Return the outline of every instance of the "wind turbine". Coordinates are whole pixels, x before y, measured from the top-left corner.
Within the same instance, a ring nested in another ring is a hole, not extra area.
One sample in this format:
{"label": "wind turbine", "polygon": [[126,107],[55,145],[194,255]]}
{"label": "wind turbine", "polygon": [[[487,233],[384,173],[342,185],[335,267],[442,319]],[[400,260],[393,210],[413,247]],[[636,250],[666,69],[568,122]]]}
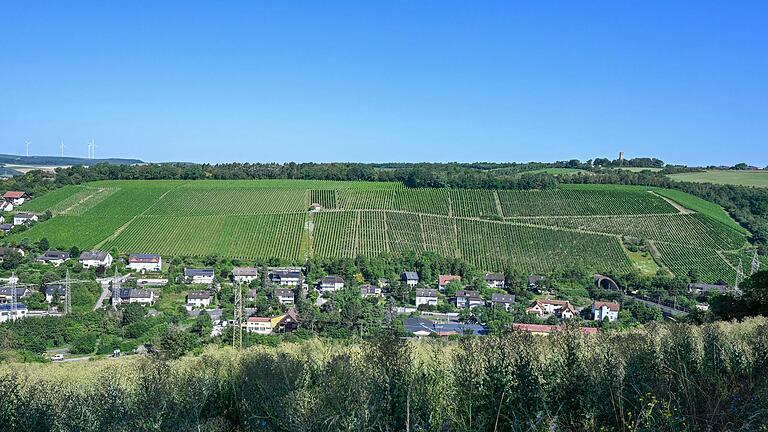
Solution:
{"label": "wind turbine", "polygon": [[26,155],[28,158],[29,154],[29,148],[30,142],[27,140],[25,140],[26,151]]}
{"label": "wind turbine", "polygon": [[61,141],[60,142],[60,149],[61,157],[64,157],[64,148],[65,148],[63,140]]}

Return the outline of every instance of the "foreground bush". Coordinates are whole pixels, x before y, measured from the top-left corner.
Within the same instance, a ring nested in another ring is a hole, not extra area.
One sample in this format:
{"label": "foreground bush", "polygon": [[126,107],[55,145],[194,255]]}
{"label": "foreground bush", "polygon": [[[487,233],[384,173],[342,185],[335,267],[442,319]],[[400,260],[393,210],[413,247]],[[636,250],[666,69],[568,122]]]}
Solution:
{"label": "foreground bush", "polygon": [[410,342],[392,336],[351,346],[313,340],[300,344],[285,344],[275,348],[261,347],[239,352],[224,348],[170,362],[143,358],[112,360],[86,364],[33,365],[7,365],[0,372],[0,426],[5,430],[44,431],[240,431],[261,430],[284,431],[563,431],[600,430],[632,431],[765,430],[768,417],[768,319],[758,318],[739,323],[720,323],[699,327],[688,325],[660,325],[630,332],[587,336],[571,331],[546,337],[515,333],[501,337],[471,338],[455,342],[436,340]]}

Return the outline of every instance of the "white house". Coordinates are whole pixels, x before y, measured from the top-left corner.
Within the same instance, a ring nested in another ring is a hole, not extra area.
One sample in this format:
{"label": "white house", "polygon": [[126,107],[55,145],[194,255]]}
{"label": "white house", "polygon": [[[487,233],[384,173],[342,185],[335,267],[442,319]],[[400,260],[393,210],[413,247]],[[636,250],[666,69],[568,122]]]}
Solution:
{"label": "white house", "polygon": [[500,273],[484,273],[484,280],[489,287],[494,288],[503,288],[505,284],[505,279],[504,274]]}
{"label": "white house", "polygon": [[208,307],[211,303],[211,295],[210,291],[202,290],[204,291],[192,291],[188,292],[187,297],[187,309],[190,310],[193,308],[204,308]]}
{"label": "white house", "polygon": [[8,321],[14,321],[17,319],[25,318],[28,313],[28,309],[26,305],[21,303],[17,303],[15,304],[0,304],[0,323]]}
{"label": "white house", "polygon": [[13,211],[14,207],[12,203],[5,201],[1,201],[0,199],[0,212],[9,212]]}
{"label": "white house", "polygon": [[456,293],[456,306],[460,308],[467,308],[471,309],[475,307],[484,305],[484,302],[477,291],[463,290],[458,290]]}
{"label": "white house", "polygon": [[12,204],[16,206],[23,204],[28,198],[29,200],[29,196],[26,192],[20,191],[6,191],[3,196],[3,200]]}
{"label": "white house", "polygon": [[599,301],[595,301],[592,306],[593,319],[597,321],[602,321],[606,319],[611,322],[617,320],[620,307],[619,303],[611,302]]}
{"label": "white house", "polygon": [[59,295],[59,301],[61,301],[65,298],[66,294],[66,288],[61,285],[50,285],[45,288],[45,294],[46,302],[51,303],[53,302],[55,295]]}
{"label": "white house", "polygon": [[433,289],[416,289],[416,295],[415,302],[417,309],[420,305],[424,305],[437,306],[437,290]]}
{"label": "white house", "polygon": [[302,272],[300,268],[274,268],[270,270],[269,275],[270,279],[273,283],[285,286],[295,286],[303,282],[303,277]]}
{"label": "white house", "polygon": [[0,288],[0,302],[5,303],[10,303],[14,301],[18,301],[19,299],[24,298],[32,294],[32,292],[29,288],[21,287],[17,287],[12,290],[9,286],[4,288]]}
{"label": "white house", "polygon": [[232,275],[233,281],[240,283],[249,283],[254,280],[258,279],[259,275],[258,269],[254,267],[235,267],[232,271]]}
{"label": "white house", "polygon": [[71,258],[69,252],[57,251],[53,250],[49,250],[42,255],[37,258],[37,261],[55,265],[53,266],[58,266]]}
{"label": "white house", "polygon": [[419,281],[418,272],[408,271],[407,272],[403,272],[401,275],[401,282],[405,283],[409,286],[413,287],[418,284]]}
{"label": "white house", "polygon": [[201,284],[211,284],[214,280],[214,270],[209,268],[197,269],[188,268],[184,267],[184,275],[186,283]]}
{"label": "white house", "polygon": [[15,226],[22,225],[29,222],[34,221],[38,221],[38,216],[34,214],[30,213],[16,213],[13,217],[13,225]]}
{"label": "white house", "polygon": [[91,251],[82,252],[79,258],[79,262],[86,268],[99,267],[110,267],[113,262],[113,258],[110,253],[103,251],[99,251],[95,250]]}
{"label": "white house", "polygon": [[117,304],[126,303],[138,303],[144,305],[152,305],[156,298],[155,294],[152,290],[144,289],[120,289],[119,295],[119,299]]}
{"label": "white house", "polygon": [[578,314],[575,308],[571,305],[569,301],[555,300],[544,300],[540,299],[535,301],[533,305],[527,309],[527,312],[542,317],[548,315],[554,315],[559,318],[566,319],[572,318]]}
{"label": "white house", "polygon": [[127,268],[141,272],[156,272],[161,270],[162,266],[162,259],[160,255],[152,254],[130,254],[129,256]]}
{"label": "white house", "polygon": [[330,292],[334,292],[339,290],[344,287],[344,279],[338,276],[332,275],[321,278],[320,289],[322,293]]}
{"label": "white house", "polygon": [[293,290],[284,288],[275,288],[272,294],[273,298],[277,300],[280,304],[290,306],[294,305],[295,298],[294,300],[294,294]]}
{"label": "white house", "polygon": [[267,317],[249,317],[245,323],[243,323],[246,331],[250,333],[254,333],[263,335],[267,335],[271,334],[272,330],[272,320]]}
{"label": "white house", "polygon": [[496,307],[503,307],[507,312],[515,301],[515,295],[507,294],[502,294],[494,293],[491,297],[491,304]]}

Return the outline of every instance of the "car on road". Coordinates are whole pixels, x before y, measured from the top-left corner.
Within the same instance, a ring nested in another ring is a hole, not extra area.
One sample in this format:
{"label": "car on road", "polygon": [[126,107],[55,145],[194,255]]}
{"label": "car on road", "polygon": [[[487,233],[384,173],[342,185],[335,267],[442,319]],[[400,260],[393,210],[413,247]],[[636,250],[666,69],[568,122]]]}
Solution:
{"label": "car on road", "polygon": [[63,361],[64,359],[64,355],[62,354],[56,354],[52,356],[51,355],[51,360],[54,361]]}

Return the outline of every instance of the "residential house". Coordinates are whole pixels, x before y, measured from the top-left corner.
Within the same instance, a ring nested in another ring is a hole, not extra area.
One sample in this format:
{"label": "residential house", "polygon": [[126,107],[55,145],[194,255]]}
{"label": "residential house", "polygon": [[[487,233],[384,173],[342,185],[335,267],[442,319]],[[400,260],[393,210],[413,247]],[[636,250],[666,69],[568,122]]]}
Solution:
{"label": "residential house", "polygon": [[[564,330],[562,326],[549,325],[535,324],[513,323],[512,326],[514,330],[526,332],[539,335],[547,335],[551,333]],[[584,334],[595,334],[599,332],[598,328],[588,327],[580,327],[579,331]]]}
{"label": "residential house", "polygon": [[247,284],[254,280],[258,279],[259,275],[258,269],[254,267],[235,267],[232,271],[232,278],[234,282]]}
{"label": "residential house", "polygon": [[282,288],[277,288],[273,290],[272,295],[273,299],[277,300],[280,304],[289,306],[293,306],[295,301],[294,291],[292,289]]}
{"label": "residential house", "polygon": [[409,286],[413,287],[417,285],[419,281],[419,277],[417,272],[410,271],[406,271],[401,274],[401,282],[405,283]]}
{"label": "residential house", "polygon": [[12,203],[5,201],[0,201],[0,212],[9,212],[13,211],[14,207]]}
{"label": "residential house", "polygon": [[55,285],[50,285],[46,286],[45,291],[45,297],[47,303],[51,304],[57,295],[60,302],[65,298],[66,294],[66,287],[57,284]]}
{"label": "residential house", "polygon": [[203,290],[199,291],[189,291],[187,295],[187,302],[186,307],[189,311],[194,308],[207,308],[211,303],[212,299],[211,292],[207,290]]}
{"label": "residential house", "polygon": [[186,283],[201,284],[209,284],[213,283],[214,279],[214,270],[210,268],[195,269],[184,267],[184,276]]}
{"label": "residential house", "polygon": [[592,309],[593,319],[597,321],[602,321],[606,319],[611,322],[617,320],[620,307],[618,303],[613,302],[599,301],[595,301],[592,305]]}
{"label": "residential house", "polygon": [[38,221],[38,216],[34,214],[30,213],[16,213],[13,217],[13,225],[16,226],[22,225],[34,221]]}
{"label": "residential house", "polygon": [[290,308],[285,314],[271,318],[270,322],[273,333],[279,333],[290,332],[295,331],[298,327],[298,319],[296,310],[294,308]]}
{"label": "residential house", "polygon": [[283,286],[295,286],[301,284],[303,281],[303,277],[301,268],[291,267],[284,268],[276,268],[270,269],[269,277],[272,282]]}
{"label": "residential house", "polygon": [[510,307],[514,304],[515,300],[515,295],[494,293],[491,298],[491,304],[495,307],[502,307],[508,311]]}
{"label": "residential house", "polygon": [[500,273],[489,273],[484,273],[484,280],[487,285],[492,288],[503,288],[505,285],[505,279],[504,274]]}
{"label": "residential house", "polygon": [[264,335],[268,335],[272,333],[272,322],[271,318],[265,317],[249,317],[243,325],[246,331],[250,333],[254,333]]}
{"label": "residential house", "polygon": [[416,294],[415,303],[417,308],[422,305],[437,306],[437,289],[416,289]]}
{"label": "residential house", "polygon": [[26,255],[25,254],[24,250],[20,248],[8,247],[0,247],[0,262],[4,261],[5,257],[11,254],[16,253],[22,256]]}
{"label": "residential house", "polygon": [[546,289],[545,282],[547,277],[540,275],[528,275],[528,287],[533,290],[541,290]]}
{"label": "residential house", "polygon": [[322,278],[320,282],[320,289],[322,293],[330,292],[334,292],[339,290],[344,287],[344,280],[339,276],[331,275]]}
{"label": "residential house", "polygon": [[249,289],[248,292],[247,296],[247,300],[252,301],[254,301],[258,296],[259,290],[255,289]]}
{"label": "residential house", "polygon": [[6,191],[3,196],[4,201],[8,202],[15,206],[21,205],[30,198],[26,192],[20,191]]}
{"label": "residential house", "polygon": [[103,251],[99,251],[95,250],[91,251],[82,252],[79,258],[79,262],[80,262],[84,268],[109,267],[113,264],[113,258],[110,253]]}
{"label": "residential house", "polygon": [[37,261],[52,264],[55,266],[59,265],[70,259],[70,253],[62,251],[49,250],[42,255],[37,258]]}
{"label": "residential house", "polygon": [[155,302],[156,298],[154,291],[147,289],[120,289],[119,293],[119,297],[118,304],[125,303],[138,303],[144,305],[151,305]]}
{"label": "residential house", "polygon": [[438,289],[441,291],[445,291],[447,285],[451,282],[461,282],[461,276],[455,275],[439,275],[438,280]]}
{"label": "residential house", "polygon": [[527,312],[542,317],[552,315],[562,319],[567,319],[572,318],[577,315],[577,312],[573,306],[568,301],[539,299],[534,302],[532,306],[527,309]]}
{"label": "residential house", "polygon": [[17,303],[13,304],[0,304],[0,323],[10,321],[14,321],[17,319],[21,319],[26,317],[28,313],[28,309],[26,305],[22,303]]}
{"label": "residential house", "polygon": [[33,293],[29,288],[21,287],[17,287],[12,290],[9,286],[4,288],[0,288],[0,303],[11,303],[15,300],[27,297]]}
{"label": "residential house", "polygon": [[6,234],[10,232],[14,225],[5,223],[4,224],[0,224],[0,231],[1,231]]}
{"label": "residential house", "polygon": [[143,273],[146,272],[157,272],[162,270],[162,259],[160,255],[156,254],[130,254],[128,260],[128,264],[127,268]]}
{"label": "residential house", "polygon": [[360,286],[360,293],[363,298],[372,297],[382,297],[382,290],[380,287],[373,285],[368,284]]}
{"label": "residential house", "polygon": [[465,290],[458,290],[456,293],[456,306],[460,308],[467,308],[471,309],[475,307],[484,305],[484,302],[477,291]]}
{"label": "residential house", "polygon": [[731,288],[727,285],[723,284],[716,284],[694,283],[688,283],[688,291],[698,295],[703,294],[708,294],[709,292],[722,293],[726,292]]}

